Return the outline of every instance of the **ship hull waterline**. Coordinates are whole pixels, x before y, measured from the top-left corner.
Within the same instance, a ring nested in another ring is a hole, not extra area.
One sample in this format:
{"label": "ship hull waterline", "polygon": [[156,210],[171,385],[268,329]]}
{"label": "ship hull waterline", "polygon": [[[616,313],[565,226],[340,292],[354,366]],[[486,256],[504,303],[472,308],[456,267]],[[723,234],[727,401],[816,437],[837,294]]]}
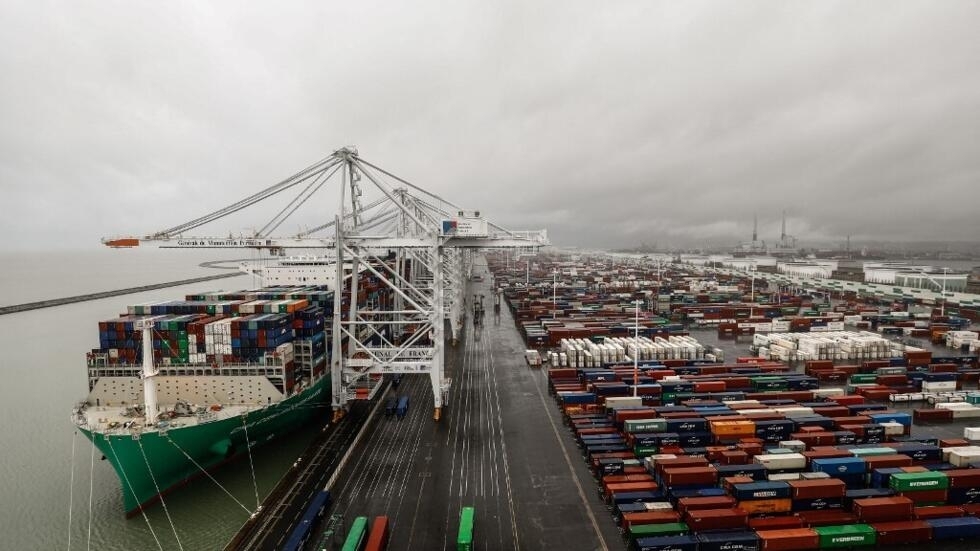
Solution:
{"label": "ship hull waterline", "polygon": [[327,420],[330,375],[319,378],[307,389],[276,404],[249,412],[244,415],[162,431],[149,431],[136,436],[128,432],[101,433],[79,426],[80,431],[91,441],[113,467],[121,485],[124,510],[127,518],[131,518],[159,501],[161,497],[243,455],[251,447],[259,446],[280,437],[305,425],[319,415]]}

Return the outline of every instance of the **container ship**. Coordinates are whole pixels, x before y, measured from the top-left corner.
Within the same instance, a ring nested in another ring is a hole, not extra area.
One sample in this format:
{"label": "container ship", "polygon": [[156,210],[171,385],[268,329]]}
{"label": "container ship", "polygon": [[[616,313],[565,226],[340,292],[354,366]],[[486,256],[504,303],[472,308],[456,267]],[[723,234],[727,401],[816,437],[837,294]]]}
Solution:
{"label": "container ship", "polygon": [[171,490],[248,451],[250,447],[273,439],[324,413],[330,402],[329,341],[335,292],[324,285],[290,285],[235,292],[219,292],[190,295],[181,300],[129,306],[125,315],[99,323],[99,347],[86,354],[90,394],[73,409],[73,422],[113,466],[120,480],[126,516],[133,516]]}

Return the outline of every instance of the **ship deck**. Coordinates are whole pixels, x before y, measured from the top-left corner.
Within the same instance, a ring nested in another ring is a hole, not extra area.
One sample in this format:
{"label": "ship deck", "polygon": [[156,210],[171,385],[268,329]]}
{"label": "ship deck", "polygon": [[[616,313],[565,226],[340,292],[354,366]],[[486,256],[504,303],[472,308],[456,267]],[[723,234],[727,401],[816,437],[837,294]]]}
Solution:
{"label": "ship deck", "polygon": [[136,417],[127,415],[127,408],[123,406],[88,406],[73,420],[81,427],[100,434],[110,435],[117,434],[131,434],[134,426],[139,427],[143,433],[152,432],[165,429],[186,427],[241,416],[259,407],[246,405],[225,405],[218,411],[209,411],[203,415],[180,415],[174,418],[160,417],[160,422],[166,425],[145,426],[141,416]]}

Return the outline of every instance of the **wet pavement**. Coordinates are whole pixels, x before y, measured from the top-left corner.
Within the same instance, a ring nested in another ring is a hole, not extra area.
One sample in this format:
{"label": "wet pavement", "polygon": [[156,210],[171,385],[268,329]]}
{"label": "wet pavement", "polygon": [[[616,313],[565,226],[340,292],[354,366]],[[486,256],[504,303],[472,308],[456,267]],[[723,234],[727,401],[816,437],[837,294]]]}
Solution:
{"label": "wet pavement", "polygon": [[[503,307],[499,317],[488,309],[482,324],[475,328],[469,315],[461,342],[447,351],[447,376],[453,379],[448,404],[439,423],[432,420],[431,392],[427,377],[405,375],[399,388],[389,390],[389,396],[407,394],[412,404],[405,419],[381,416],[361,441],[333,489],[335,503],[327,515],[342,513],[347,524],[356,516],[388,515],[391,525],[390,551],[454,549],[460,508],[472,505],[476,510],[474,549],[540,549],[601,550],[626,548],[619,531],[597,492],[597,487],[548,389],[544,370],[528,368],[523,356],[524,346],[509,311]],[[475,272],[484,274],[483,282],[471,282],[466,296],[483,293],[491,303],[489,276],[481,260]]]}

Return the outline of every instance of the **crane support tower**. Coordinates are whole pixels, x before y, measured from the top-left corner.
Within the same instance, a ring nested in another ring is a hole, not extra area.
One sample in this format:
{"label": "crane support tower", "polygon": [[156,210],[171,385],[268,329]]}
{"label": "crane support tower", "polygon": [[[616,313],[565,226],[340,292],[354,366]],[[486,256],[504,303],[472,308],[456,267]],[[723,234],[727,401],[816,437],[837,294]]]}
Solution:
{"label": "crane support tower", "polygon": [[[331,335],[332,404],[335,419],[341,418],[352,400],[374,397],[385,375],[420,374],[429,376],[433,395],[434,419],[439,420],[452,383],[445,375],[445,340],[457,341],[465,314],[465,285],[471,276],[474,254],[483,249],[514,249],[531,252],[549,244],[546,230],[510,231],[487,220],[478,211],[466,210],[413,184],[362,158],[354,147],[345,147],[278,183],[230,205],[187,222],[145,236],[102,239],[105,245],[118,248],[144,245],[172,249],[259,249],[277,255],[289,249],[311,249],[333,261],[334,312]],[[288,191],[297,194],[266,225],[247,234],[226,237],[188,236],[189,232]],[[316,213],[323,223],[292,235],[273,236],[277,229],[315,194],[332,182],[339,190],[339,202],[313,201],[327,213]],[[383,306],[360,300],[359,279],[353,274],[369,274],[372,284],[391,290],[392,304]]]}

